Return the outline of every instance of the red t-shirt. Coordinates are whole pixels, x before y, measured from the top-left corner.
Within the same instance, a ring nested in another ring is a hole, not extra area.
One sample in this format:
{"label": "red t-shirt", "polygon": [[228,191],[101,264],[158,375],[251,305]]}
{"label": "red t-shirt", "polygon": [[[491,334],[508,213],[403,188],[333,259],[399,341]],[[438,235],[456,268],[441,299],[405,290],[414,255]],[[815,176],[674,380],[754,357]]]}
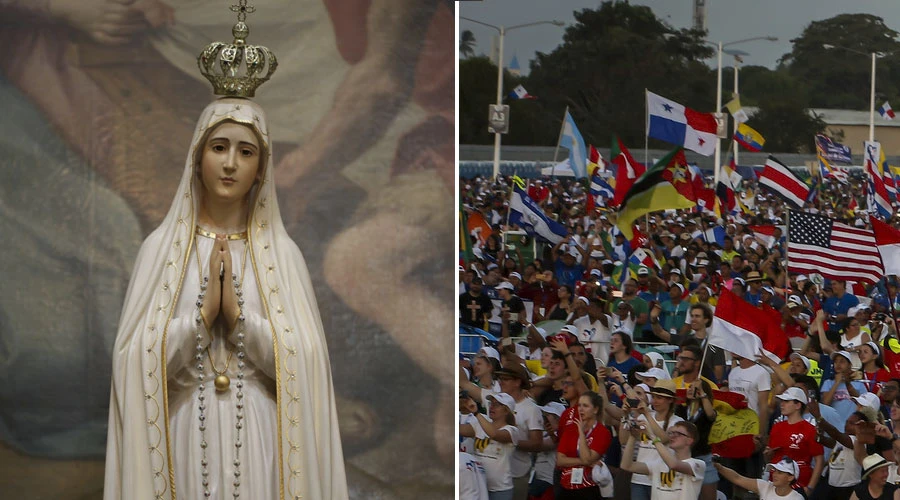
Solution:
{"label": "red t-shirt", "polygon": [[557,434],[557,441],[561,440],[565,430],[569,429],[574,431],[574,427],[570,427],[576,417],[578,416],[577,411],[577,406],[570,406],[561,414],[558,425]]}
{"label": "red t-shirt", "polygon": [[[592,481],[592,467],[561,467],[561,484],[565,490],[581,489],[598,486]],[[589,448],[595,451],[602,457],[606,452],[611,442],[611,435],[608,429],[598,422],[587,434],[586,439]],[[579,432],[574,427],[574,421],[570,421],[569,426],[561,435],[557,451],[569,457],[578,457]],[[583,469],[583,478],[581,484],[571,484],[572,471],[578,468]],[[560,425],[561,432],[563,428],[561,418]]]}
{"label": "red t-shirt", "polygon": [[816,441],[817,435],[815,426],[804,420],[797,423],[791,424],[787,421],[781,421],[772,426],[770,433],[770,438],[768,446],[774,450],[770,463],[777,463],[782,457],[786,455],[798,464],[800,472],[798,483],[804,487],[808,486],[812,473],[811,459],[823,454],[823,446]]}
{"label": "red t-shirt", "polygon": [[[869,392],[877,394],[884,382],[891,380],[891,374],[887,369],[881,368],[877,368],[875,372],[863,372],[863,381],[866,387]],[[884,402],[883,398],[881,402]]]}

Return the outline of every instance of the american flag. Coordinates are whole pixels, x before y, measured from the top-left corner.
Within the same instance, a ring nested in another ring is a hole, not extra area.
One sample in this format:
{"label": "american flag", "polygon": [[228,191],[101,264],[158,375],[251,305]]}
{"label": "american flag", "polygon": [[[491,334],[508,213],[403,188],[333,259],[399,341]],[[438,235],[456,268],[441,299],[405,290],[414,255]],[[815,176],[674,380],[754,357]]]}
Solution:
{"label": "american flag", "polygon": [[828,217],[791,210],[789,216],[789,240],[788,249],[789,271],[800,273],[818,273],[829,279],[868,282],[876,282],[885,274],[872,229],[858,228],[836,222]]}

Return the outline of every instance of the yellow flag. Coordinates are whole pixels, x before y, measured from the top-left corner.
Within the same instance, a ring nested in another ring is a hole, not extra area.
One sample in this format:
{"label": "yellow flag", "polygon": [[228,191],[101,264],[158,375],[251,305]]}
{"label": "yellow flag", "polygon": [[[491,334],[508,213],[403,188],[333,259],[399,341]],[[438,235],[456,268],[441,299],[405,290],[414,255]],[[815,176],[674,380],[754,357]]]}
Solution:
{"label": "yellow flag", "polygon": [[739,97],[735,97],[735,98],[728,102],[725,106],[729,111],[733,117],[736,122],[741,123],[748,121],[748,117],[746,113],[743,109],[740,103]]}

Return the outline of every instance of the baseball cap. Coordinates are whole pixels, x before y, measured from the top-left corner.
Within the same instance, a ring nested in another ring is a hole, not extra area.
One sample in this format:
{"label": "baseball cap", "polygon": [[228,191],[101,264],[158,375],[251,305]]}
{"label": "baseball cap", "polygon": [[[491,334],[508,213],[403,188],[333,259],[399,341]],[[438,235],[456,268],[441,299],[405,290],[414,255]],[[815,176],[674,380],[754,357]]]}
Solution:
{"label": "baseball cap", "polygon": [[841,356],[848,360],[851,364],[853,360],[851,354],[846,351],[842,350],[840,351],[836,351],[831,353],[831,358],[834,360],[837,356]]}
{"label": "baseball cap", "polygon": [[790,307],[799,306],[797,307],[802,306],[802,301],[800,297],[796,295],[790,295],[788,298],[787,305]]}
{"label": "baseball cap", "polygon": [[506,281],[504,281],[499,284],[496,287],[497,290],[505,289],[510,290],[514,290],[514,286],[510,282]]}
{"label": "baseball cap", "polygon": [[790,387],[780,394],[776,396],[776,398],[785,401],[791,401],[795,400],[805,404],[809,402],[807,394],[803,390],[798,387]]}
{"label": "baseball cap", "polygon": [[543,406],[539,406],[540,410],[545,413],[549,413],[560,417],[567,408],[561,403],[554,401],[552,401]]}
{"label": "baseball cap", "polygon": [[676,267],[671,269],[670,274],[676,274],[681,275],[682,273],[680,269]]}
{"label": "baseball cap", "polygon": [[511,272],[509,276],[510,279],[515,277],[521,280],[522,278],[521,274],[517,272]]}
{"label": "baseball cap", "polygon": [[767,285],[762,287],[761,286],[761,290],[766,292],[772,295],[775,295],[775,291],[773,287]]}
{"label": "baseball cap", "polygon": [[500,358],[499,352],[495,348],[488,346],[483,346],[479,351],[479,355],[495,359],[499,362]]}
{"label": "baseball cap", "polygon": [[567,333],[572,335],[576,337],[576,339],[578,335],[578,331],[576,327],[572,325],[567,325],[562,327],[559,331],[559,333]]}
{"label": "baseball cap", "polygon": [[651,377],[657,380],[667,380],[671,378],[667,371],[657,367],[653,367],[643,372],[636,373],[636,376],[642,379],[645,377]]}
{"label": "baseball cap", "polygon": [[640,276],[647,275],[649,275],[650,272],[648,268],[644,266],[641,266],[638,270],[637,274]]}
{"label": "baseball cap", "polygon": [[795,478],[799,477],[799,467],[797,463],[787,456],[785,456],[778,462],[773,464],[769,464],[767,468],[776,470],[793,475]]}
{"label": "baseball cap", "polygon": [[877,411],[880,409],[880,399],[877,395],[873,393],[868,392],[855,397],[851,398],[856,404],[869,407]]}
{"label": "baseball cap", "polygon": [[809,358],[806,357],[801,354],[795,352],[790,355],[790,359],[798,359],[803,363],[805,367],[807,372],[810,370],[811,364]]}
{"label": "baseball cap", "polygon": [[516,404],[513,397],[506,393],[492,393],[487,395],[487,399],[493,400],[500,404],[505,406],[512,412],[514,412]]}

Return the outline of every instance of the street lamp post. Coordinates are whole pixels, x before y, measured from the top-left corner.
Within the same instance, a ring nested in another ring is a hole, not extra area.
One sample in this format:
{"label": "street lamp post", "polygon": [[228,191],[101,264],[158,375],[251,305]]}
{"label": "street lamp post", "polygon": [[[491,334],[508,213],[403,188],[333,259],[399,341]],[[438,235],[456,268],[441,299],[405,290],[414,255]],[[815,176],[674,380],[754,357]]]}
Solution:
{"label": "street lamp post", "polygon": [[[521,28],[544,24],[551,24],[555,26],[564,26],[564,22],[556,20],[550,21],[540,21],[511,26],[509,27],[497,26],[462,16],[459,18],[497,30],[499,35],[498,50],[498,60],[497,95],[496,102],[497,106],[502,105],[503,91],[503,63],[504,41],[506,32]],[[499,174],[500,166],[501,132],[495,132],[493,167],[493,178],[496,179]]]}
{"label": "street lamp post", "polygon": [[[722,58],[723,48],[729,46],[752,41],[760,40],[777,41],[779,38],[772,36],[759,36],[725,43],[719,42],[715,44],[717,47],[717,79],[716,102],[716,113],[720,112],[723,105],[721,88],[722,82]],[[721,159],[721,139],[717,138],[714,160],[714,181],[717,185],[719,178],[719,174]],[[706,42],[711,44],[713,42]]]}
{"label": "street lamp post", "polygon": [[874,115],[876,66],[876,61],[877,57],[887,55],[889,54],[874,52],[868,53],[846,47],[829,44],[824,44],[821,46],[825,49],[837,48],[858,54],[871,57],[870,91],[870,107],[869,134],[869,141],[874,143]]}

